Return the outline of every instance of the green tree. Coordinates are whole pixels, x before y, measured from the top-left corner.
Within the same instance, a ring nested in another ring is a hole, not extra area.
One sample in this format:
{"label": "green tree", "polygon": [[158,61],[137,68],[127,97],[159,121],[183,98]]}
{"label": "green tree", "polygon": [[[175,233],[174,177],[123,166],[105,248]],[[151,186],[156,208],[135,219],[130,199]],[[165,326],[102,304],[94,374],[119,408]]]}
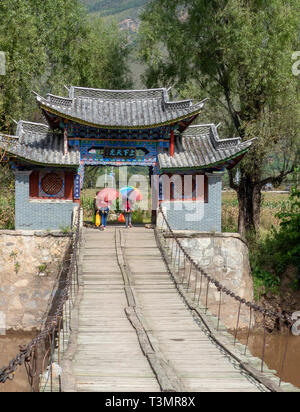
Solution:
{"label": "green tree", "polygon": [[33,120],[38,112],[31,91],[34,90],[41,94],[47,93],[60,94],[64,93],[64,85],[72,84],[85,87],[122,88],[130,86],[130,78],[127,66],[127,59],[129,51],[125,37],[119,32],[116,24],[107,24],[101,19],[90,20],[84,9],[77,0],[15,0],[12,5],[11,0],[1,0],[0,5],[0,50],[6,53],[6,76],[0,76],[0,131],[13,132],[13,118]]}
{"label": "green tree", "polygon": [[127,65],[128,49],[125,36],[120,33],[116,24],[106,23],[100,18],[89,18],[78,0],[42,0],[36,5],[36,0],[30,0],[36,17],[36,22],[47,56],[47,70],[45,74],[47,80],[44,84],[45,91],[51,90],[52,93],[62,93],[63,85],[74,84],[84,87],[117,88],[125,87],[130,83]]}
{"label": "green tree", "polygon": [[[264,184],[270,182],[276,186],[294,169],[299,153],[299,117],[298,80],[292,73],[291,57],[293,52],[299,48],[299,0],[152,0],[142,16],[142,24],[140,32],[140,52],[142,60],[147,64],[145,80],[148,87],[163,85],[172,85],[184,95],[188,92],[195,98],[210,97],[211,105],[210,115],[217,113],[227,126],[227,131],[239,136],[244,140],[258,136],[256,143],[239,165],[240,175],[239,183],[234,181],[234,170],[229,172],[231,187],[237,191],[239,203],[239,231],[244,235],[258,231],[260,219],[261,191]],[[267,158],[272,151],[282,151],[284,158],[280,165],[280,170],[269,176],[264,176],[264,167]]]}
{"label": "green tree", "polygon": [[[291,189],[289,200],[283,203],[280,212],[275,215],[281,219],[280,228],[273,228],[266,238],[259,241],[251,251],[250,258],[253,276],[256,283],[270,289],[274,287],[278,290],[282,277],[288,268],[293,268],[294,279],[291,279],[291,287],[298,290],[300,286],[300,191],[295,184]],[[299,177],[299,167],[297,171]]]}
{"label": "green tree", "polygon": [[0,129],[12,133],[13,124],[12,117],[17,119],[23,115],[25,118],[32,110],[32,97],[31,92],[32,88],[37,88],[37,81],[41,78],[42,74],[45,69],[46,57],[35,22],[35,18],[31,13],[31,9],[28,2],[23,0],[15,0],[13,6],[11,1],[7,0],[0,1],[0,50],[5,52],[6,62],[6,68],[5,75],[0,76]]}
{"label": "green tree", "polygon": [[[116,23],[106,23],[99,17],[89,18],[90,26],[90,30],[88,36],[88,40],[85,44],[85,51],[87,55],[83,55],[82,61],[78,62],[81,66],[83,71],[81,74],[81,84],[87,87],[95,87],[113,89],[126,89],[130,88],[132,84],[131,75],[128,62],[131,49],[128,43],[126,35],[119,30]],[[87,61],[91,64],[83,64]]]}

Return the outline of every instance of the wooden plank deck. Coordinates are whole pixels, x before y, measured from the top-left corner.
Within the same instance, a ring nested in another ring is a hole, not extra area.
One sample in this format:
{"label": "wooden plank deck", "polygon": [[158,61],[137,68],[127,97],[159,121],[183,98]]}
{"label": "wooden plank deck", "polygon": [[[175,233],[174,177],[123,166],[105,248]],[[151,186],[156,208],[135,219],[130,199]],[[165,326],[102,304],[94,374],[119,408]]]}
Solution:
{"label": "wooden plank deck", "polygon": [[79,326],[77,342],[77,348],[73,362],[73,371],[76,381],[77,391],[93,391],[102,392],[159,391],[159,386],[146,358],[141,351],[137,336],[126,315],[124,309],[127,305],[127,300],[125,295],[123,278],[116,258],[115,241],[115,232],[113,228],[103,232],[87,229],[84,234],[85,240],[83,255],[83,271],[82,278],[84,285],[83,296],[80,303],[79,316]]}
{"label": "wooden plank deck", "polygon": [[120,392],[132,391],[155,392],[166,389],[198,392],[221,391],[253,392],[258,390],[257,386],[247,379],[209,339],[196,323],[177,291],[166,269],[165,264],[157,247],[153,230],[142,228],[122,229],[110,227],[104,232],[86,228],[84,234],[83,268],[82,279],[84,283],[83,296],[80,303],[77,347],[73,363],[73,373],[76,381],[77,391]]}

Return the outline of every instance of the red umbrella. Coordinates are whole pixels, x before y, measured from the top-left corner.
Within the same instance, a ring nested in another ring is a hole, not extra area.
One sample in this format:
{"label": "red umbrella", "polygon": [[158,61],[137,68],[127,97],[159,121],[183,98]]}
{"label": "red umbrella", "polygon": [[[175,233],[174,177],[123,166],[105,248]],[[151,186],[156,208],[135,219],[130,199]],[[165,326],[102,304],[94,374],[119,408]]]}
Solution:
{"label": "red umbrella", "polygon": [[96,197],[98,202],[111,202],[119,197],[119,193],[116,189],[112,188],[105,188],[103,189],[97,193]]}

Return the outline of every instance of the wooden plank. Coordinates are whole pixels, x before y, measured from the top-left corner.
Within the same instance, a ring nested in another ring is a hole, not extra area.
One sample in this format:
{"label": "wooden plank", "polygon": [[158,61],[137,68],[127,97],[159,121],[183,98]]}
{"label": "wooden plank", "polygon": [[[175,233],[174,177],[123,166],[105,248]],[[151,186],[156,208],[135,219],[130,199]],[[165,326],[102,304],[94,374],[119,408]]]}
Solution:
{"label": "wooden plank", "polygon": [[[83,295],[79,311],[79,322],[76,353],[73,359],[73,371],[78,391],[112,391],[116,390],[131,391],[159,391],[159,386],[150,366],[140,349],[138,339],[124,312],[124,307],[128,305],[127,300],[134,301],[134,297],[126,283],[124,287],[124,279],[120,270],[116,254],[114,233],[106,234],[99,232],[86,236],[85,242],[82,279],[84,283]],[[106,251],[98,254],[100,239],[105,240]]]}

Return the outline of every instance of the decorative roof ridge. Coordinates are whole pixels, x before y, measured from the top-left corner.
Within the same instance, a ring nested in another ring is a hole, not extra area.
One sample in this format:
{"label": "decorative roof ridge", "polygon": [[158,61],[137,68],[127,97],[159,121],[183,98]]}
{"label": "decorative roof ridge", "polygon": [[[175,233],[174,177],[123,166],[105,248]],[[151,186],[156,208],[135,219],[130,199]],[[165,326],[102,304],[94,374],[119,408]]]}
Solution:
{"label": "decorative roof ridge", "polygon": [[[144,100],[148,98],[153,98],[158,97],[162,99],[163,105],[166,108],[176,107],[183,108],[188,108],[193,106],[192,99],[186,99],[175,101],[170,101],[168,92],[170,88],[135,89],[102,89],[82,87],[75,86],[71,86],[68,90],[69,90],[69,99],[53,95],[53,98],[67,100],[71,101],[72,99],[79,98],[86,98],[107,100],[111,100],[113,95],[123,95],[121,100]],[[194,104],[195,107],[199,106],[203,107],[204,102],[209,98],[203,100]],[[74,93],[77,90],[82,90],[87,92],[82,95]],[[99,96],[88,94],[89,92],[103,94],[101,97]],[[158,96],[154,95],[158,94]]]}
{"label": "decorative roof ridge", "polygon": [[16,135],[21,138],[26,132],[33,133],[47,134],[49,130],[49,126],[45,124],[41,123],[33,122],[29,121],[19,120],[17,123]]}
{"label": "decorative roof ridge", "polygon": [[[198,124],[196,125],[189,125],[187,129],[184,131],[183,136],[183,137],[188,136],[198,136],[205,135],[209,134],[210,130],[213,125],[214,124]],[[199,134],[197,134],[197,130],[199,130]],[[203,132],[201,133],[200,134],[200,129]]]}
{"label": "decorative roof ridge", "polygon": [[184,135],[189,135],[188,133],[189,129],[194,129],[204,127],[209,127],[213,130],[214,130],[216,135],[216,139],[220,142],[224,142],[240,140],[242,144],[246,143],[251,142],[258,139],[258,137],[255,137],[250,139],[246,141],[241,141],[241,137],[227,138],[220,139],[218,134],[217,131],[218,126],[219,128],[220,123],[217,125],[216,125],[212,123],[206,123],[208,124],[203,124],[191,125],[185,130]]}
{"label": "decorative roof ridge", "polygon": [[64,99],[68,100],[72,100],[72,98],[64,96],[57,95],[52,93],[47,93],[47,95],[45,96],[50,97],[55,97]]}
{"label": "decorative roof ridge", "polygon": [[146,91],[166,91],[169,90],[164,87],[153,88],[145,89],[113,89],[99,88],[95,88],[79,86],[71,86],[67,88],[69,89],[67,90],[76,89],[90,90],[99,91],[120,92],[127,92]]}
{"label": "decorative roof ridge", "polygon": [[187,132],[189,129],[195,128],[206,127],[204,126],[208,127],[208,126],[210,127],[214,125],[213,123],[204,123],[206,124],[201,124],[191,125],[187,128]]}
{"label": "decorative roof ridge", "polygon": [[164,102],[165,109],[166,108],[171,108],[173,107],[181,109],[196,108],[194,109],[199,108],[199,109],[203,108],[203,107],[205,103],[208,98],[206,98],[199,102],[193,104],[193,103],[192,99],[188,100],[175,101],[169,102]]}
{"label": "decorative roof ridge", "polygon": [[242,141],[241,137],[227,138],[220,139],[219,136],[216,126],[213,124],[212,123],[210,130],[210,135],[212,142],[217,150],[222,149],[226,147],[229,147],[239,145]]}
{"label": "decorative roof ridge", "polygon": [[19,136],[8,135],[0,133],[0,140],[1,146],[0,144],[0,149],[4,150],[4,153],[10,149],[10,148],[14,149],[15,148],[20,147],[20,145]]}
{"label": "decorative roof ridge", "polygon": [[217,132],[216,127],[212,127],[211,131],[214,135],[215,142],[216,144],[216,148],[217,150],[221,149],[228,148],[235,146],[239,146],[241,148],[246,147],[250,147],[254,141],[258,139],[257,137],[244,141],[243,141],[241,137],[230,138],[220,139]]}
{"label": "decorative roof ridge", "polygon": [[85,87],[75,86],[71,86],[68,88],[69,92],[69,98],[71,98],[75,97],[74,95],[74,91],[77,90],[95,91],[102,92],[118,93],[122,92],[126,93],[145,92],[160,92],[164,93],[164,92],[168,93],[166,88],[161,88],[141,89],[115,89],[95,88]]}
{"label": "decorative roof ridge", "polygon": [[188,108],[193,106],[191,98],[190,100],[171,101],[163,101],[163,104],[166,109],[171,108],[177,107],[182,108]]}
{"label": "decorative roof ridge", "polygon": [[125,99],[129,96],[129,100],[136,100],[138,95],[140,99],[158,98],[158,97],[165,101],[168,101],[168,90],[165,88],[141,89],[111,89],[93,88],[74,86],[70,86],[69,91],[69,99],[80,98],[103,99],[107,95],[106,99]]}
{"label": "decorative roof ridge", "polygon": [[[169,98],[168,89],[164,88],[142,89],[135,89],[131,90],[125,89],[124,90],[120,89],[102,89],[82,87],[70,86],[69,91],[69,97],[60,96],[51,93],[47,93],[46,98],[33,91],[37,99],[37,101],[42,102],[42,101],[48,105],[49,103],[57,106],[62,105],[66,107],[71,107],[73,103],[75,98],[100,99],[100,97],[84,95],[75,95],[74,92],[76,90],[81,90],[104,93],[118,94],[128,94],[128,96],[133,95],[137,93],[145,94],[145,95],[149,93],[149,97],[139,97],[135,96],[134,98],[130,97],[127,99],[123,97],[122,100],[143,100],[149,98],[154,98],[150,96],[150,95],[157,92],[161,93],[161,97],[164,105],[167,107],[181,106],[184,105],[188,107],[203,107],[204,103],[209,98],[206,98],[197,103],[193,104],[193,99],[186,99],[175,101],[170,101]],[[102,100],[111,100],[111,97],[107,97],[101,96],[101,101]]]}
{"label": "decorative roof ridge", "polygon": [[61,96],[50,93],[47,93],[47,98],[45,99],[51,102],[56,103],[57,103],[57,100],[65,101],[66,102],[70,102],[72,105],[73,99],[73,98]]}
{"label": "decorative roof ridge", "polygon": [[49,127],[47,124],[38,122],[35,122],[23,120],[19,120],[17,123],[17,125],[22,124],[27,124],[37,126],[42,126],[46,128],[50,128]]}
{"label": "decorative roof ridge", "polygon": [[[220,139],[217,129],[218,125],[216,127],[216,125],[212,123],[207,123],[209,124],[204,124],[192,125],[188,127],[184,134],[184,136],[192,136],[197,137],[197,129],[202,129],[202,133],[199,133],[198,136],[205,135],[209,136],[214,147],[217,150],[223,149],[229,147],[236,146],[242,143],[243,143],[241,137],[227,138]],[[188,133],[191,132],[193,129],[193,133]]]}
{"label": "decorative roof ridge", "polygon": [[0,132],[0,138],[3,139],[1,138],[7,139],[11,139],[18,140],[19,138],[19,136],[15,135],[10,135],[3,133]]}
{"label": "decorative roof ridge", "polygon": [[258,140],[258,137],[254,137],[254,138],[249,139],[245,141],[242,141],[240,144],[240,146],[249,146],[256,140]]}
{"label": "decorative roof ridge", "polygon": [[184,103],[191,102],[192,104],[192,99],[185,99],[181,100],[173,101],[167,101],[166,103],[172,104],[176,103],[174,104],[179,103]]}

